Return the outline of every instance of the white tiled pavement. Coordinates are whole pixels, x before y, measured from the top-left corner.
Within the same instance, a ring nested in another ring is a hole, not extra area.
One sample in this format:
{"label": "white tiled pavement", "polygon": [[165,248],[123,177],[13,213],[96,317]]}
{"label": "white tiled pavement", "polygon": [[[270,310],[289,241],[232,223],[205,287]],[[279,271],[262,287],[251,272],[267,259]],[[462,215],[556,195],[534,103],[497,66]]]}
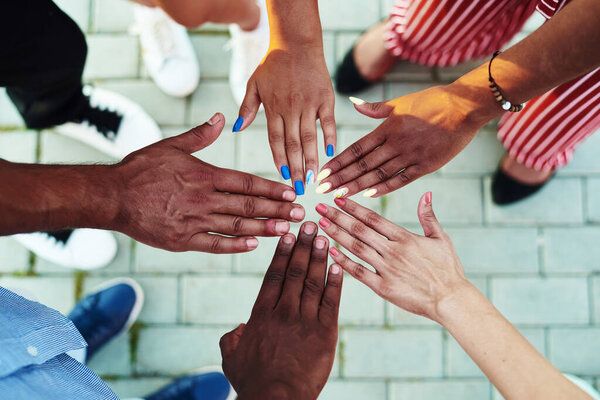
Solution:
{"label": "white tiled pavement", "polygon": [[[394,221],[417,229],[416,206],[419,195],[433,189],[437,215],[452,237],[468,273],[476,284],[543,354],[564,371],[584,376],[597,385],[600,377],[600,167],[600,136],[591,137],[578,151],[573,162],[537,197],[516,206],[498,209],[489,200],[489,178],[503,152],[491,126],[484,129],[461,155],[441,170],[383,199],[364,202]],[[147,302],[134,331],[111,344],[90,364],[121,396],[142,395],[195,367],[220,363],[218,338],[247,317],[276,240],[263,240],[255,252],[244,255],[171,254],[136,243],[118,234],[120,249],[116,261],[105,269],[87,274],[75,273],[36,259],[10,238],[0,238],[0,285],[23,286],[36,293],[41,301],[67,313],[79,295],[105,279],[125,275],[133,276],[145,289]],[[351,279],[346,279],[342,305],[340,343],[332,377],[320,398],[352,400],[485,399],[497,398],[494,390],[457,344],[441,327],[392,307]],[[163,94],[148,78],[141,61],[138,39],[126,33],[131,21],[131,4],[124,0],[59,0],[87,34],[89,51],[85,80],[128,96],[148,110],[170,136],[207,120],[216,110],[225,113],[228,123],[223,134],[212,147],[198,154],[206,161],[278,179],[267,144],[264,117],[259,117],[250,130],[238,136],[229,133],[238,111],[226,83],[230,56],[222,49],[228,38],[226,28],[211,25],[190,32],[203,69],[200,88],[187,99],[175,99]],[[18,115],[2,91],[0,101],[0,157],[23,162],[94,162],[111,160],[96,151],[47,131],[25,131]],[[326,59],[331,71],[361,31],[385,16],[392,1],[321,0]],[[418,67],[408,71],[394,71],[385,83],[376,86],[361,97],[371,101],[397,96],[436,84],[435,80],[450,81],[467,69],[468,65],[442,70]],[[377,122],[358,115],[343,96],[338,96],[336,110],[342,148],[369,131]],[[310,193],[301,200],[308,210],[324,199]],[[526,25],[528,30],[534,29],[539,18]],[[310,210],[307,217],[316,220],[316,213]]]}

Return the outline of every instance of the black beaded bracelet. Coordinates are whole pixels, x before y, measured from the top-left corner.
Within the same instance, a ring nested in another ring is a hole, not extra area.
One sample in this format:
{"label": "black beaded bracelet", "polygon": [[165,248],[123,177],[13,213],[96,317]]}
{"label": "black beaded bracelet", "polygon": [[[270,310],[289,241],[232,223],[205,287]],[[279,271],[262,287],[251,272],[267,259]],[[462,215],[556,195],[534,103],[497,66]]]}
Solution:
{"label": "black beaded bracelet", "polygon": [[489,63],[488,67],[490,86],[490,88],[496,100],[504,110],[511,112],[517,112],[521,111],[525,107],[525,103],[518,105],[514,105],[509,101],[505,98],[500,89],[492,77],[491,72],[491,68],[492,62],[496,56],[500,54],[500,51],[496,51],[493,55]]}

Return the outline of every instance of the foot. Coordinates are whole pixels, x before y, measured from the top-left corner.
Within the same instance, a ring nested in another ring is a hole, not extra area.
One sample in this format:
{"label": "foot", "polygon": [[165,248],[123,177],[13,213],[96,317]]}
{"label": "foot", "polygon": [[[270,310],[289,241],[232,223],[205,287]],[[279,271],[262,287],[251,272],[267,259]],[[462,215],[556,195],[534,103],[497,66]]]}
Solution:
{"label": "foot", "polygon": [[127,331],[136,320],[143,305],[144,297],[141,287],[134,281],[128,278],[117,278],[103,284],[77,303],[74,308],[68,316],[72,321],[88,344],[86,361],[90,360],[99,350],[114,338]]}
{"label": "foot", "polygon": [[554,175],[553,171],[539,171],[529,168],[524,165],[519,163],[512,157],[507,155],[503,160],[493,176],[491,188],[492,192],[492,199],[496,205],[508,205],[524,199],[539,191]]}
{"label": "foot", "polygon": [[187,32],[186,28],[173,21],[163,10],[158,7],[152,8],[134,4],[134,14],[135,22],[131,31],[139,35],[144,62],[149,74],[160,89],[171,96],[182,97],[190,95],[198,86],[200,75],[198,60]]}
{"label": "foot", "polygon": [[270,38],[269,24],[265,0],[258,0],[258,6],[260,10],[260,20],[255,29],[248,31],[243,30],[240,26],[234,24],[230,26],[231,39],[228,45],[232,51],[232,57],[230,67],[229,80],[231,89],[235,100],[238,105],[241,105],[245,96],[247,82],[265,56],[268,50]]}
{"label": "foot", "polygon": [[132,152],[162,139],[160,129],[153,119],[138,105],[132,101],[116,93],[101,89],[85,86],[83,90],[84,96],[77,116],[71,121],[55,127],[56,132],[83,142],[113,157],[120,159]]}
{"label": "foot", "polygon": [[198,372],[176,380],[168,385],[149,395],[143,399],[147,400],[233,400],[236,395],[225,377],[218,367],[209,367]]}
{"label": "foot", "polygon": [[387,28],[387,21],[383,21],[372,27],[360,37],[354,46],[346,55],[343,62],[338,67],[336,74],[336,88],[340,93],[347,94],[351,94],[365,89],[382,78],[396,62],[396,58],[385,48],[384,34]]}
{"label": "foot", "polygon": [[108,265],[115,257],[117,253],[117,242],[112,233],[107,231],[90,229],[77,229],[54,232],[42,232],[14,235],[14,238],[40,258],[65,267],[87,270],[97,269]]}

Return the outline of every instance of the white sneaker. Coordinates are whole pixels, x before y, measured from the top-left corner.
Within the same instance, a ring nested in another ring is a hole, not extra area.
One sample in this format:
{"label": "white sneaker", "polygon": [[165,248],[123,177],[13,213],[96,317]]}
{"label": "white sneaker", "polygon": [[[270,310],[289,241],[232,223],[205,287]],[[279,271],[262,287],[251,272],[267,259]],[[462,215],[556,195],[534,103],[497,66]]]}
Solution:
{"label": "white sneaker", "polygon": [[132,152],[163,139],[160,129],[156,123],[139,105],[119,94],[109,91],[84,85],[83,92],[89,103],[83,106],[83,110],[75,121],[66,123],[55,127],[56,132],[83,142],[115,158],[120,159]]}
{"label": "white sneaker", "polygon": [[49,233],[41,232],[13,235],[14,238],[40,258],[65,267],[87,270],[97,269],[108,265],[115,257],[117,253],[117,242],[113,234],[109,231],[90,229],[76,229]]}
{"label": "white sneaker", "polygon": [[135,22],[130,32],[139,35],[143,58],[149,74],[160,89],[171,96],[184,97],[194,92],[198,85],[200,77],[200,72],[197,57],[185,28],[174,21],[162,10],[158,7],[152,8],[134,4],[134,12]]}
{"label": "white sneaker", "polygon": [[270,41],[270,34],[268,17],[265,0],[258,0],[257,3],[260,9],[260,20],[259,24],[255,30],[247,32],[242,30],[238,25],[234,24],[229,27],[231,38],[227,46],[232,49],[232,57],[230,67],[229,79],[230,85],[234,98],[238,105],[241,105],[245,96],[247,83],[249,79],[265,56],[268,50]]}

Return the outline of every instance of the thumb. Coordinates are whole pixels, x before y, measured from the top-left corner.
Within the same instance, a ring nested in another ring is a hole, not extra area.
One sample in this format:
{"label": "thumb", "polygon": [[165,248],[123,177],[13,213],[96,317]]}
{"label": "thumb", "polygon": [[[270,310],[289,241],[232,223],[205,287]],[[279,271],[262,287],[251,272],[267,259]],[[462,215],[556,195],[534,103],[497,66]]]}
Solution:
{"label": "thumb", "polygon": [[241,323],[238,327],[226,334],[221,338],[219,343],[221,351],[222,357],[225,361],[236,349],[242,334],[244,333],[245,324]]}
{"label": "thumb", "polygon": [[438,238],[442,236],[443,230],[440,225],[434,213],[432,205],[432,192],[428,192],[422,196],[419,202],[418,211],[418,217],[423,229],[424,233],[426,237],[434,238]]}
{"label": "thumb", "polygon": [[383,118],[387,118],[392,111],[393,111],[394,107],[386,102],[376,102],[370,103],[358,98],[354,97],[349,97],[350,101],[354,104],[355,109],[362,114],[371,118],[379,119]]}
{"label": "thumb", "polygon": [[259,96],[257,87],[254,80],[250,80],[248,84],[245,96],[239,111],[239,116],[234,125],[233,129],[233,133],[241,131],[248,127],[254,120],[261,104],[261,100]]}
{"label": "thumb", "polygon": [[223,128],[225,121],[224,116],[220,113],[216,113],[212,118],[205,123],[177,136],[164,140],[165,143],[187,153],[191,154],[200,150],[212,144],[219,136]]}

